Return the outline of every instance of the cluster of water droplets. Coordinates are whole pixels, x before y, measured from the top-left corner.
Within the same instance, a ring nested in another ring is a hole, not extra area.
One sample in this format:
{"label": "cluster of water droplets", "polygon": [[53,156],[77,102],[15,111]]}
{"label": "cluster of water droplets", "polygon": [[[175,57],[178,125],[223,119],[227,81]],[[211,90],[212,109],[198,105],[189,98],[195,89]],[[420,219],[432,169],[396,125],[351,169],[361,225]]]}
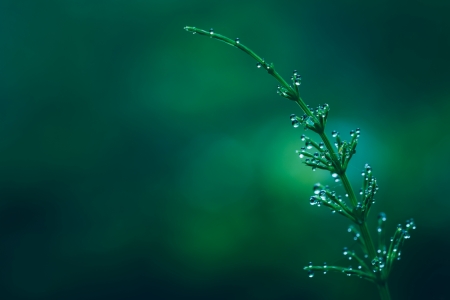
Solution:
{"label": "cluster of water droplets", "polygon": [[361,233],[354,227],[356,226],[350,225],[347,231],[353,235],[353,240],[355,241],[359,241],[357,242],[363,243]]}
{"label": "cluster of water droplets", "polygon": [[[264,69],[265,69],[270,73],[273,68],[273,65],[269,63],[267,63],[263,58],[262,61],[258,61],[256,64],[256,67],[259,69],[263,68]],[[293,100],[294,100],[294,98],[290,98],[287,96],[291,96],[291,93],[288,93],[285,97],[290,99]],[[294,97],[293,95],[292,97]]]}
{"label": "cluster of water droplets", "polygon": [[387,254],[387,250],[385,238],[385,224],[387,220],[387,216],[384,212],[380,212],[378,216],[377,235],[378,233],[378,244],[377,255],[385,255]]}
{"label": "cluster of water droplets", "polygon": [[[380,277],[374,273],[383,271],[386,268],[387,264],[386,258],[381,256],[370,259],[364,242],[358,229],[353,226],[350,226],[347,231],[354,234],[354,240],[357,240],[365,256],[359,256],[355,251],[351,250],[347,247],[343,247],[342,252],[343,256],[354,264],[347,267],[329,266],[325,261],[322,266],[318,265],[313,265],[311,261],[304,269],[308,271],[308,277],[314,277],[314,272],[319,270],[326,274],[330,271],[343,273],[348,276],[356,275],[358,277],[373,281],[377,281]],[[317,184],[316,183],[314,191],[316,196],[321,197],[323,185]],[[411,229],[414,225],[413,221],[407,223]],[[383,215],[380,216],[383,220]],[[356,263],[356,267],[352,267],[355,265]]]}
{"label": "cluster of water droplets", "polygon": [[385,225],[387,218],[385,213],[381,212],[378,216],[378,227],[377,225],[378,241],[377,256],[371,261],[373,268],[373,272],[383,272],[389,274],[392,267],[393,261],[401,259],[401,249],[405,240],[410,238],[410,230],[414,230],[416,226],[413,219],[406,220],[405,228],[402,224],[398,224],[393,237],[391,237],[389,245],[387,244],[385,236]]}
{"label": "cluster of water droplets", "polygon": [[353,220],[354,220],[352,216],[351,210],[347,204],[340,195],[337,195],[336,191],[329,190],[329,186],[324,186],[318,183],[313,186],[314,195],[310,197],[310,204],[318,207],[322,205],[330,208],[332,213],[338,213],[343,215]]}
{"label": "cluster of water droplets", "polygon": [[[300,158],[305,160],[303,161],[306,165],[311,167],[314,172],[317,169],[321,169],[326,170],[331,172],[332,177],[335,182],[339,182],[341,180],[335,170],[335,166],[333,163],[332,155],[330,153],[323,142],[318,143],[314,141],[304,134],[300,137],[305,146],[296,151]],[[293,126],[296,127],[300,126],[300,121],[304,122],[305,115],[301,118],[300,118],[293,114],[291,117],[291,121],[293,122]]]}
{"label": "cluster of water droplets", "polygon": [[293,76],[292,74],[291,79],[293,83],[293,85],[298,86],[300,86],[301,82],[301,76],[302,75],[298,74],[297,70],[294,70],[293,72]]}
{"label": "cluster of water droplets", "polygon": [[[307,130],[313,128],[314,128],[314,122],[310,116],[308,116],[305,114],[301,116],[298,116],[294,114],[291,114],[290,117],[291,123],[294,128],[299,128],[297,127],[303,126],[305,130]],[[281,87],[278,87],[278,93],[284,93]]]}
{"label": "cluster of water droplets", "polygon": [[361,173],[363,179],[363,183],[362,187],[359,192],[361,197],[361,201],[356,208],[359,212],[363,214],[363,217],[367,216],[368,213],[371,207],[375,202],[375,195],[379,189],[376,178],[373,175],[371,166],[369,164],[365,164],[364,170]]}
{"label": "cluster of water droplets", "polygon": [[351,158],[356,152],[356,148],[360,134],[360,129],[358,128],[355,130],[351,130],[350,133],[351,138],[350,142],[342,141],[339,132],[335,130],[332,131],[332,136],[335,140],[334,144],[337,150],[336,159],[339,163],[341,170],[345,171]]}

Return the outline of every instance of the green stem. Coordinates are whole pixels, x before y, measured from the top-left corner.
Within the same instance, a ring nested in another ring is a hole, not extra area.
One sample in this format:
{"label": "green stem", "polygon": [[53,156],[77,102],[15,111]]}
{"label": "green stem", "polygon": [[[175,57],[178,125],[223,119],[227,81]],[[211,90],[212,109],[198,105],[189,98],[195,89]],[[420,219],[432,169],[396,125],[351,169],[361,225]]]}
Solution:
{"label": "green stem", "polygon": [[383,282],[378,284],[378,288],[381,300],[389,300],[391,299],[389,290],[387,282]]}
{"label": "green stem", "polygon": [[[370,233],[368,229],[366,219],[361,223],[356,223],[359,227],[364,243],[366,251],[369,256],[370,263],[377,256],[373,241],[371,237]],[[339,174],[342,181],[344,187],[347,193],[351,203],[353,207],[357,207],[357,199],[353,189],[344,170],[337,170],[338,174]],[[381,300],[391,300],[390,295],[387,283],[385,279],[381,277],[381,273],[377,273],[378,277],[377,284],[379,291]],[[338,157],[333,148],[328,138],[324,132],[319,134],[325,145],[327,149],[330,153],[332,157],[337,159]],[[340,165],[337,162],[336,166]]]}
{"label": "green stem", "polygon": [[[186,26],[184,29],[190,32],[195,33],[219,40],[242,50],[253,58],[262,66],[266,69],[268,73],[272,76],[285,88],[291,92],[294,96],[290,99],[295,101],[305,113],[307,115],[317,122],[317,119],[299,95],[296,89],[292,88],[279,74],[274,68],[273,64],[269,64],[263,59],[250,49],[238,41],[213,32],[200,29],[194,27]],[[357,205],[357,199],[355,194],[345,172],[346,166],[342,166],[339,160],[339,155],[336,153],[324,131],[324,123],[316,131],[320,136],[331,156],[334,169],[342,181],[351,203],[354,209]],[[377,256],[373,242],[367,226],[366,219],[362,220],[356,220],[362,236],[369,259],[372,260]],[[391,300],[386,278],[381,277],[382,272],[377,272],[377,278],[376,282],[380,293],[381,300]]]}
{"label": "green stem", "polygon": [[357,201],[356,196],[351,185],[345,172],[340,176],[342,181],[342,182],[350,200],[350,201],[354,208],[355,207],[357,206]]}
{"label": "green stem", "polygon": [[372,261],[376,256],[375,248],[374,247],[373,241],[367,227],[367,224],[364,220],[363,224],[360,224],[359,227],[360,231],[364,241],[366,247],[367,253],[369,256],[370,261]]}

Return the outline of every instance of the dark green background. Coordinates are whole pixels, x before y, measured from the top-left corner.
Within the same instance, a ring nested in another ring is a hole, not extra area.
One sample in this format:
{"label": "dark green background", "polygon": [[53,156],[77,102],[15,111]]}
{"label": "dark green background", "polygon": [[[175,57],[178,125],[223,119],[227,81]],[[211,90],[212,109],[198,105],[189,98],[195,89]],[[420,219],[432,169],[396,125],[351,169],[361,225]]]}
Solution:
{"label": "dark green background", "polygon": [[389,230],[413,216],[418,227],[404,247],[403,259],[395,265],[390,281],[393,299],[450,299],[448,287],[450,216],[449,182],[450,120],[450,1],[437,1],[203,1],[86,0],[4,1],[0,5],[0,299],[378,299],[376,288],[368,282],[339,274],[317,275],[311,280],[302,269],[309,261],[349,266],[341,253],[343,246],[356,247],[346,229],[350,222],[324,208],[309,206],[312,185],[319,181],[342,190],[326,172],[314,172],[303,166],[294,151],[302,146],[299,137],[304,130],[291,128],[289,114],[301,112],[293,103],[276,95],[276,82],[243,53],[217,41],[184,32],[185,25],[208,29],[236,38],[273,63],[281,74],[287,78],[295,68],[304,76],[300,94],[312,107],[325,102],[331,105],[328,130],[338,129],[346,140],[350,129],[362,128],[359,148],[348,172],[358,191],[361,180],[360,171],[366,162],[371,163],[380,186],[370,225],[380,210],[387,212]]}

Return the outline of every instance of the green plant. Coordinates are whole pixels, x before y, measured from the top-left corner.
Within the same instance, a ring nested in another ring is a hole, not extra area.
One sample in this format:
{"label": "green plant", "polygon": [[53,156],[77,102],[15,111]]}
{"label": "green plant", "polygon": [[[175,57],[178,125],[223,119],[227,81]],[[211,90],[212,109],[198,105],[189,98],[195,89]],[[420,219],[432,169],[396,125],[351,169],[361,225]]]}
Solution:
{"label": "green plant", "polygon": [[298,104],[304,113],[301,117],[291,114],[290,119],[294,128],[303,126],[305,130],[310,130],[318,134],[322,141],[318,143],[312,139],[303,134],[300,139],[306,144],[297,152],[300,158],[304,160],[304,164],[314,170],[321,169],[330,172],[335,182],[341,181],[346,193],[344,200],[327,186],[323,186],[319,183],[313,186],[314,195],[310,197],[310,205],[329,207],[333,213],[338,213],[350,219],[354,223],[347,230],[354,235],[354,239],[361,247],[363,255],[359,256],[353,251],[343,248],[343,254],[353,261],[357,262],[358,266],[354,269],[350,267],[330,266],[325,263],[320,266],[310,264],[304,268],[310,277],[314,277],[314,271],[320,271],[325,274],[329,271],[344,273],[348,276],[354,275],[369,280],[377,285],[382,300],[390,299],[388,284],[388,278],[395,260],[399,260],[401,256],[401,249],[405,239],[410,238],[410,230],[416,228],[413,219],[407,221],[405,227],[399,224],[389,244],[386,243],[385,234],[386,214],[381,212],[378,216],[378,224],[377,228],[378,242],[376,249],[366,222],[371,206],[375,202],[374,197],[378,190],[377,180],[373,175],[370,165],[366,164],[362,172],[363,182],[358,199],[349,181],[346,171],[349,163],[355,151],[360,133],[360,128],[350,131],[351,138],[349,142],[343,141],[337,131],[332,131],[331,135],[334,139],[334,147],[325,133],[325,129],[328,115],[330,109],[328,104],[321,105],[314,109],[304,103],[299,94],[299,87],[301,83],[301,77],[295,70],[291,78],[292,85],[284,80],[275,69],[273,63],[268,63],[250,49],[241,43],[238,37],[234,40],[214,32],[212,28],[208,31],[187,26],[183,28],[194,34],[204,35],[222,41],[243,51],[252,57],[257,61],[257,67],[265,70],[279,82],[278,94]]}

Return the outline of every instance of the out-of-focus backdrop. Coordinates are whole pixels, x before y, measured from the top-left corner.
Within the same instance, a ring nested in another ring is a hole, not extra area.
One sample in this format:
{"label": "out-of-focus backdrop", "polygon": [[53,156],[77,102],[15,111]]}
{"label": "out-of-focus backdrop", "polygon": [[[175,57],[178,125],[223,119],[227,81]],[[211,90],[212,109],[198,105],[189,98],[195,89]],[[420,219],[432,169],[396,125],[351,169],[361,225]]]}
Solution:
{"label": "out-of-focus backdrop", "polygon": [[304,76],[300,88],[303,99],[312,106],[327,102],[331,108],[327,131],[338,130],[346,140],[351,129],[361,128],[360,145],[348,171],[352,182],[359,191],[361,168],[370,162],[380,187],[371,216],[372,234],[378,211],[387,212],[389,232],[412,216],[418,224],[390,278],[393,299],[450,299],[448,286],[450,219],[449,169],[450,165],[450,2],[446,1],[209,1],[110,1],[90,0],[0,1],[0,299],[110,299],[379,299],[375,286],[361,279],[332,273],[309,278],[303,268],[309,261],[347,266],[351,264],[342,254],[342,247],[357,247],[347,229],[349,221],[325,208],[308,205],[314,182],[322,182],[342,193],[342,187],[332,181],[328,172],[313,172],[302,164],[294,150],[301,148],[302,129],[292,129],[288,115],[301,112],[295,104],[275,94],[277,83],[246,54],[222,43],[183,31],[187,24],[239,39],[277,67],[287,79],[295,68]]}

